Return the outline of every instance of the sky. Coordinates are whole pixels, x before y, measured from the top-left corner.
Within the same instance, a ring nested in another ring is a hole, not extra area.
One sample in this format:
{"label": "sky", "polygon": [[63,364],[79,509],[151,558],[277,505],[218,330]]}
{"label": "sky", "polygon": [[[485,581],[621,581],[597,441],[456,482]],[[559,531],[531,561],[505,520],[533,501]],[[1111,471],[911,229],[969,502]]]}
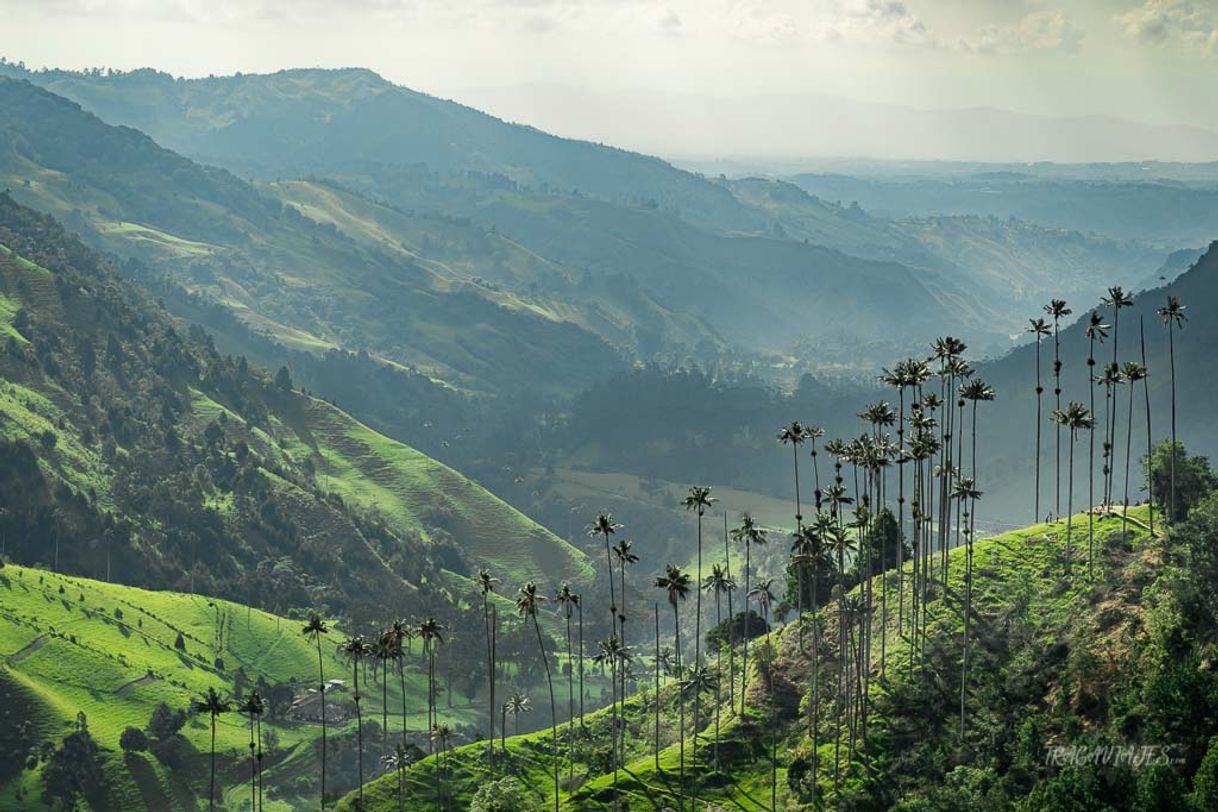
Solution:
{"label": "sky", "polygon": [[[1154,124],[1218,129],[1218,0],[663,0],[82,0],[0,0],[0,55],[31,66],[136,68],[149,66],[186,76],[269,71],[290,67],[368,66],[392,81],[558,132],[633,146],[653,143],[667,105],[721,103],[764,113],[763,98],[773,105],[811,105],[823,97],[932,110],[987,107],[1046,116],[1098,115]],[[748,152],[749,138],[726,141],[698,131],[678,136],[669,131],[662,143],[668,152]],[[757,152],[781,149],[758,140]]]}

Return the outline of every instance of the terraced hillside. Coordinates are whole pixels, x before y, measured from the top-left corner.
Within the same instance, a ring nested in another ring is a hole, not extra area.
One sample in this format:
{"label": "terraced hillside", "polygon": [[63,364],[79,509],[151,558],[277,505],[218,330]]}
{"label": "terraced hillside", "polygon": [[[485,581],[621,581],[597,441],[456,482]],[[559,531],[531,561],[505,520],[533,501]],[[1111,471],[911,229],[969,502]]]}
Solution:
{"label": "terraced hillside", "polygon": [[[194,809],[206,804],[210,734],[206,716],[190,715],[178,738],[152,750],[124,753],[118,739],[127,727],[145,729],[158,703],[184,710],[210,688],[228,697],[239,683],[249,690],[262,680],[277,705],[263,720],[263,739],[275,742],[264,757],[267,809],[288,810],[314,801],[300,796],[315,793],[319,725],[301,720],[287,705],[317,685],[318,651],[301,633],[301,623],[222,600],[175,592],[157,592],[12,565],[0,569],[0,691],[5,697],[4,714],[21,713],[30,723],[5,724],[1,740],[5,769],[0,774],[0,808],[42,809],[40,774],[47,762],[43,742],[57,745],[85,713],[88,731],[100,748],[105,788],[90,804],[97,809]],[[334,653],[342,633],[334,628],[321,651],[326,678],[347,682],[330,702],[331,787],[353,785],[351,668]],[[219,786],[224,789],[225,809],[248,809],[248,724],[239,713],[225,713],[218,718]],[[405,661],[407,729],[425,730],[426,665],[417,646]],[[396,738],[402,719],[398,678],[391,672],[387,685],[389,724]],[[469,705],[442,706],[442,720],[454,726],[472,725],[479,716]],[[363,702],[366,719],[381,720],[382,693],[378,674]],[[409,738],[426,746],[424,735],[415,732]],[[375,757],[368,755],[369,771],[376,770]]]}

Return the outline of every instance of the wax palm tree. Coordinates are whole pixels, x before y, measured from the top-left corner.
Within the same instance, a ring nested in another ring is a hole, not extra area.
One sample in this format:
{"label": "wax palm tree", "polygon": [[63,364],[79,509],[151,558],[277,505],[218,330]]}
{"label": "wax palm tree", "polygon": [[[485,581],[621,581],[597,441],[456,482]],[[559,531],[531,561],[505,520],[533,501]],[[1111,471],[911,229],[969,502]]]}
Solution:
{"label": "wax palm tree", "polygon": [[[1097,382],[1105,387],[1106,395],[1106,415],[1110,423],[1116,419],[1116,413],[1117,387],[1124,382],[1123,374],[1118,364],[1114,362],[1106,365]],[[1103,472],[1105,476],[1103,501],[1106,505],[1111,503],[1111,482],[1114,474],[1115,464],[1115,432],[1111,425],[1105,427],[1104,460]]]}
{"label": "wax palm tree", "polygon": [[214,689],[209,687],[205,695],[195,700],[194,705],[194,710],[199,713],[207,713],[210,718],[211,737],[210,754],[209,809],[215,809],[215,756],[216,720],[219,715],[231,711],[232,707],[230,700],[221,697]]}
{"label": "wax palm tree", "polygon": [[[681,655],[679,608],[680,602],[686,599],[691,588],[691,578],[677,565],[669,564],[666,568],[665,574],[655,579],[655,586],[666,592],[668,602],[673,609],[675,642],[674,647],[678,672],[680,668]],[[684,752],[685,710],[684,694],[679,696],[679,756],[678,809],[684,809]]]}
{"label": "wax palm tree", "polygon": [[[722,595],[730,595],[735,587],[725,569],[716,563],[712,568],[711,574],[704,579],[702,587],[705,591],[712,592],[715,598],[716,630],[722,626]],[[714,763],[718,766],[718,750],[720,734],[720,718],[722,673],[721,664],[723,646],[720,644],[716,651],[715,688],[715,730]],[[730,638],[728,644],[730,648]]]}
{"label": "wax palm tree", "polygon": [[1089,443],[1088,466],[1088,558],[1090,575],[1094,544],[1094,522],[1095,518],[1094,479],[1095,385],[1098,381],[1094,370],[1096,365],[1095,346],[1097,342],[1102,343],[1107,338],[1109,325],[1105,324],[1098,311],[1092,311],[1086,331],[1089,347],[1089,352],[1087,361],[1089,389],[1089,409],[1092,419],[1091,425],[1088,430]]}
{"label": "wax palm tree", "polygon": [[[626,596],[625,575],[626,567],[639,562],[639,557],[632,552],[633,541],[622,539],[613,548],[613,555],[619,566],[619,582],[622,605],[619,615],[619,636],[624,647],[625,643],[625,624],[627,620],[625,606],[627,602]],[[623,714],[626,690],[625,672],[621,671],[618,676],[621,684],[619,698]],[[623,749],[625,744],[623,739],[622,745]]]}
{"label": "wax palm tree", "polygon": [[327,750],[326,741],[325,688],[324,665],[321,646],[322,637],[328,634],[329,629],[318,614],[312,613],[302,631],[307,639],[316,646],[319,672],[319,698],[321,717],[321,806],[324,810],[325,801],[326,757]]}
{"label": "wax palm tree", "polygon": [[[772,769],[771,774],[771,809],[777,810],[775,801],[776,787],[776,750],[774,746],[776,722],[774,715],[774,684],[773,679],[774,657],[767,657],[768,665],[766,671],[768,687],[768,701],[770,712]],[[753,587],[750,596],[755,600],[762,612],[763,617],[769,624],[771,608],[776,600],[775,596],[772,591],[773,579],[766,579]],[[772,646],[772,642],[767,641],[768,645]]]}
{"label": "wax palm tree", "polygon": [[506,704],[508,711],[513,715],[514,725],[514,735],[519,735],[519,717],[521,713],[526,713],[531,712],[531,697],[518,690],[510,695]]}
{"label": "wax palm tree", "polygon": [[1174,331],[1183,328],[1187,318],[1184,312],[1186,308],[1175,295],[1169,295],[1166,304],[1158,309],[1157,313],[1168,330],[1169,340],[1169,354],[1171,385],[1171,422],[1172,448],[1169,477],[1169,513],[1172,521],[1176,521],[1176,468],[1177,444],[1176,405],[1176,378],[1174,356]]}
{"label": "wax palm tree", "polygon": [[[728,513],[725,509],[723,515],[724,545],[724,566],[727,579],[735,586],[735,582],[732,577],[730,547],[730,533]],[[728,685],[729,689],[729,704],[734,705],[735,687],[735,648],[729,636],[728,645],[729,667]],[[730,620],[735,617],[733,594],[735,590],[734,588],[727,593],[728,616]]]}
{"label": "wax palm tree", "polygon": [[750,638],[748,596],[751,571],[751,550],[754,545],[764,545],[767,541],[766,533],[748,512],[741,515],[741,525],[730,532],[734,541],[745,543],[745,561],[744,584],[745,596],[741,683],[742,687],[741,712],[744,713],[748,676],[748,648]]}
{"label": "wax palm tree", "polygon": [[[434,760],[433,774],[437,776],[437,787],[448,786],[448,754],[454,734],[452,727],[447,724],[437,722],[430,730],[429,738],[434,752],[437,745],[440,751]],[[439,779],[443,773],[443,782]]]}
{"label": "wax palm tree", "polygon": [[395,654],[393,634],[392,629],[384,629],[370,644],[370,657],[374,659],[374,676],[376,661],[380,664],[382,675],[382,746],[388,749],[388,709],[387,692],[389,663],[393,660]]}
{"label": "wax palm tree", "polygon": [[[1113,308],[1113,351],[1111,364],[1119,366],[1118,347],[1120,310],[1133,306],[1133,299],[1120,285],[1108,288],[1107,296],[1102,299],[1103,304]],[[1117,402],[1115,389],[1107,393],[1112,396],[1110,404],[1112,413],[1107,422],[1106,431],[1110,452],[1105,491],[1105,501],[1110,503],[1112,499],[1112,485],[1115,473],[1116,449]]]}
{"label": "wax palm tree", "polygon": [[1123,367],[1122,374],[1129,387],[1129,391],[1125,469],[1122,520],[1122,533],[1127,530],[1129,502],[1129,479],[1131,464],[1131,456],[1133,413],[1133,401],[1136,383],[1147,379],[1147,370],[1140,362],[1126,361]]}
{"label": "wax palm tree", "polygon": [[246,716],[249,722],[250,732],[249,749],[251,772],[251,810],[256,810],[258,806],[258,770],[260,754],[260,736],[256,745],[255,736],[258,723],[257,723],[265,709],[265,704],[257,692],[253,691],[238,705],[238,712]]}
{"label": "wax palm tree", "polygon": [[415,759],[407,749],[404,743],[396,743],[393,752],[382,757],[381,762],[385,772],[392,770],[396,773],[397,783],[398,808],[400,812],[404,812],[404,773],[414,763]]}
{"label": "wax palm tree", "polygon": [[1155,535],[1155,516],[1154,489],[1152,485],[1154,480],[1153,447],[1151,404],[1149,389],[1149,369],[1147,365],[1144,318],[1139,315],[1139,337],[1141,364],[1146,373],[1142,378],[1145,412],[1147,477],[1149,530],[1153,539]]}
{"label": "wax palm tree", "polygon": [[798,421],[794,421],[788,425],[781,427],[777,433],[777,438],[781,444],[791,446],[793,454],[796,504],[796,513],[797,527],[802,521],[799,482],[798,449],[808,438],[805,427]]}
{"label": "wax palm tree", "polygon": [[[423,653],[428,663],[428,711],[427,730],[432,730],[438,720],[435,662],[437,647],[443,643],[443,626],[433,617],[429,617],[420,623],[418,633],[423,645]],[[438,799],[440,790],[437,783],[436,791]],[[434,756],[434,750],[429,743],[429,748]]]}
{"label": "wax palm tree", "polygon": [[1035,470],[1035,504],[1034,522],[1041,522],[1041,515],[1039,510],[1041,489],[1040,485],[1041,463],[1040,465],[1043,388],[1041,374],[1041,343],[1043,338],[1051,334],[1048,323],[1042,318],[1030,319],[1028,331],[1035,336],[1036,352],[1036,382],[1035,391],[1037,399],[1036,425]]}
{"label": "wax palm tree", "polygon": [[[1069,431],[1070,443],[1069,467],[1068,471],[1069,479],[1067,507],[1066,572],[1069,573],[1072,562],[1072,541],[1074,448],[1078,432],[1092,428],[1093,421],[1088,409],[1081,404],[1071,401],[1065,410],[1056,410],[1052,416],[1056,424],[1064,427]],[[1090,577],[1091,569],[1091,562],[1089,557],[1088,568]]]}
{"label": "wax palm tree", "polygon": [[[718,692],[718,677],[706,667],[691,666],[685,670],[683,677],[679,682],[679,689],[683,696],[692,696],[696,704],[699,700],[699,696]],[[718,742],[717,737],[714,747],[715,759],[714,764],[718,766],[717,756]],[[694,734],[696,737],[698,732],[695,728]]]}
{"label": "wax palm tree", "polygon": [[804,434],[810,446],[810,455],[813,462],[814,474],[814,496],[815,506],[819,511],[821,496],[821,488],[819,475],[818,454],[816,444],[816,440],[824,436],[824,429],[818,426],[804,424]]}
{"label": "wax palm tree", "polygon": [[[1053,320],[1054,360],[1053,366],[1055,389],[1055,409],[1061,410],[1061,376],[1062,364],[1060,356],[1060,320],[1072,313],[1065,300],[1057,299],[1052,299],[1050,303],[1044,307],[1045,312],[1049,314]],[[1055,482],[1055,514],[1059,516],[1061,511],[1060,504],[1061,490],[1060,486],[1061,472],[1061,432],[1059,426],[1056,433],[1055,448],[1056,471]]]}
{"label": "wax palm tree", "polygon": [[[627,663],[632,657],[617,634],[611,634],[609,638],[597,642],[597,652],[593,657],[594,662],[602,667],[607,664],[610,668],[611,682],[611,722],[612,726],[611,741],[611,762],[613,766],[613,809],[618,809],[618,775],[619,767],[624,761],[624,736],[617,735],[619,727],[624,728],[624,719],[619,716],[616,693],[619,674],[624,674]],[[624,688],[624,678],[622,682]]]}
{"label": "wax palm tree", "polygon": [[611,513],[600,513],[587,530],[587,536],[592,537],[600,537],[603,541],[605,551],[610,593],[611,632],[616,632],[617,628],[618,608],[613,575],[612,558],[610,539],[623,525],[615,522]]}
{"label": "wax palm tree", "polygon": [[527,621],[531,620],[535,631],[538,648],[546,674],[552,722],[551,730],[552,736],[553,760],[554,805],[555,812],[559,810],[559,770],[557,728],[557,721],[554,692],[549,664],[537,616],[537,611],[546,598],[538,593],[535,582],[529,580],[518,592],[516,599],[516,611]]}
{"label": "wax palm tree", "polygon": [[566,632],[566,643],[568,671],[568,701],[569,707],[568,730],[568,744],[570,753],[569,762],[569,782],[573,775],[574,749],[574,675],[575,671],[572,650],[572,632],[571,623],[574,612],[579,600],[579,595],[571,589],[569,583],[563,583],[556,594],[555,600],[565,620]]}
{"label": "wax palm tree", "polygon": [[494,659],[494,652],[493,631],[491,627],[490,606],[490,594],[494,593],[496,586],[501,581],[496,578],[485,568],[481,568],[476,576],[475,581],[482,599],[483,616],[485,637],[488,674],[488,703],[489,711],[488,716],[490,752],[493,753],[494,731],[494,716],[496,688],[496,671]]}
{"label": "wax palm tree", "polygon": [[963,742],[965,729],[966,693],[968,666],[969,636],[971,619],[973,542],[975,505],[982,495],[982,491],[976,490],[972,477],[960,477],[952,496],[966,505],[965,512],[967,526],[964,531],[966,542],[966,565],[961,680],[960,707],[960,738]]}
{"label": "wax palm tree", "polygon": [[[706,486],[691,486],[683,503],[685,510],[696,512],[697,522],[697,566],[695,574],[695,588],[703,577],[702,558],[703,539],[702,522],[704,514],[716,500],[711,495],[711,488]],[[696,590],[695,623],[695,639],[694,666],[702,665],[701,642],[702,595],[700,590]],[[700,727],[700,698],[695,697],[694,720],[695,735],[693,744],[695,753],[697,749],[697,737],[696,732]]]}
{"label": "wax palm tree", "polygon": [[362,635],[357,634],[347,638],[338,646],[338,654],[352,669],[354,691],[353,695],[357,716],[358,806],[359,810],[364,808],[363,795],[363,756],[362,721],[362,697],[359,686],[360,667],[366,658],[370,656],[372,652],[371,647]]}

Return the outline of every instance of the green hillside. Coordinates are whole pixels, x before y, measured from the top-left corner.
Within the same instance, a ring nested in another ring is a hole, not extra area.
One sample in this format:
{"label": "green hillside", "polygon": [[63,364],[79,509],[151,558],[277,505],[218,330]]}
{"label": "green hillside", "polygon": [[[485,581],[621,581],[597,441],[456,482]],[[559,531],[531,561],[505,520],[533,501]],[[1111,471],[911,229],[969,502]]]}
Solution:
{"label": "green hillside", "polygon": [[[686,734],[686,793],[713,808],[770,810],[770,748],[778,747],[776,796],[779,809],[816,809],[819,796],[825,806],[854,809],[1209,809],[1218,772],[1218,727],[1207,709],[1212,707],[1218,684],[1210,670],[1215,605],[1205,593],[1218,571],[1194,552],[1213,543],[1218,496],[1213,496],[1166,539],[1148,534],[1145,508],[1132,510],[1127,536],[1116,517],[1099,520],[1093,579],[1087,578],[1087,516],[1074,516],[1074,578],[1063,577],[1065,522],[1026,528],[976,542],[966,733],[960,738],[960,642],[965,549],[951,551],[949,578],[945,589],[935,581],[926,606],[927,648],[917,655],[905,624],[898,624],[896,571],[888,573],[887,613],[879,611],[882,581],[872,583],[877,607],[871,632],[877,639],[885,626],[886,666],[881,670],[877,643],[871,668],[871,734],[852,759],[847,754],[845,729],[835,726],[838,601],[825,602],[818,615],[825,621],[820,653],[819,772],[811,773],[811,637],[802,646],[796,624],[754,642],[746,713],[739,715],[739,694],[720,719],[718,768],[714,764],[714,723],[706,719],[694,755],[691,725]],[[677,808],[677,684],[666,676],[661,691],[659,770],[653,748],[655,696],[648,667],[641,689],[626,705],[626,765],[618,772],[618,793],[630,809]],[[488,764],[484,744],[457,748],[440,764],[443,791],[457,809],[495,777],[516,779],[528,800],[523,807],[543,809],[551,802],[547,730],[507,740],[507,754]],[[568,764],[568,731],[560,727],[562,809],[612,809],[613,776],[598,771],[595,764],[607,758],[608,709],[598,711],[587,722],[587,734],[577,733],[574,764]],[[1144,770],[1055,762],[1055,748],[1117,746],[1129,741],[1171,754],[1170,760],[1149,763]],[[442,808],[435,802],[434,766],[430,758],[405,772],[406,808]],[[371,809],[398,809],[398,775],[380,777],[367,791]],[[840,786],[834,789],[834,732],[841,729]],[[905,568],[905,609],[909,610],[913,567]],[[848,601],[862,600],[863,586],[854,586]]]}
{"label": "green hillside", "polygon": [[[43,741],[57,745],[82,712],[100,749],[107,783],[104,794],[91,802],[95,808],[193,809],[206,802],[209,732],[206,717],[191,715],[171,751],[123,753],[118,738],[127,727],[144,728],[158,703],[184,710],[210,687],[229,697],[239,681],[250,691],[260,680],[273,687],[276,706],[263,722],[263,736],[272,733],[277,742],[264,759],[270,809],[295,809],[309,800],[299,794],[316,793],[315,762],[320,726],[298,720],[286,707],[294,696],[302,696],[317,683],[317,651],[300,633],[302,623],[222,600],[175,592],[157,592],[10,565],[0,570],[0,685],[6,694],[25,697],[21,712],[34,721],[26,727],[6,724],[1,742],[8,768],[0,778],[0,807],[41,809],[39,775],[47,759],[39,754]],[[248,809],[248,724],[238,713],[219,717],[216,742],[227,809]],[[337,658],[338,629],[322,647],[326,679],[344,679],[349,689],[339,692],[329,724],[336,786],[351,786],[355,778],[345,753],[351,750],[350,667]],[[408,730],[425,729],[425,663],[417,646],[406,662]],[[391,673],[387,688],[390,726],[395,736],[401,722],[401,698],[396,675]],[[475,723],[480,715],[469,706],[441,709],[445,722],[462,727]],[[365,719],[381,719],[381,677],[376,678],[364,701]],[[426,745],[417,732],[412,738]]]}
{"label": "green hillside", "polygon": [[285,370],[277,382],[251,369],[244,360],[220,356],[198,328],[183,336],[167,315],[51,221],[0,197],[0,299],[8,336],[0,353],[0,439],[4,445],[0,492],[4,496],[7,552],[15,562],[61,564],[64,571],[243,598],[267,608],[329,604],[334,607],[397,604],[404,610],[435,602],[450,605],[444,571],[468,573],[482,564],[519,580],[540,575],[584,581],[589,569],[579,552],[457,472],[367,428],[333,406],[292,389]]}

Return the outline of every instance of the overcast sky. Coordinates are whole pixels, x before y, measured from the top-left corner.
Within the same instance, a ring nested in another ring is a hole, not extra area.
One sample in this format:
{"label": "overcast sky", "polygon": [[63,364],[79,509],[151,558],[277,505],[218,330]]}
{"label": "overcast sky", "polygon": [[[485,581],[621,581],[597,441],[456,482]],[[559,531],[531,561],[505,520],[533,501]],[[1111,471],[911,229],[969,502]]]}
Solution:
{"label": "overcast sky", "polygon": [[[572,89],[616,97],[751,97],[763,94],[821,94],[925,108],[991,107],[1050,115],[1100,114],[1155,124],[1188,124],[1218,130],[1218,0],[667,0],[94,0],[0,0],[0,55],[35,66],[132,68],[151,65],[180,75],[264,71],[301,66],[366,66],[403,85],[487,107],[508,118],[523,119],[538,106],[520,103],[530,96],[569,99]],[[554,103],[543,126],[587,137],[597,134],[597,108]],[[628,141],[631,124],[618,121],[603,128]],[[639,134],[649,126],[645,114],[638,119]]]}

